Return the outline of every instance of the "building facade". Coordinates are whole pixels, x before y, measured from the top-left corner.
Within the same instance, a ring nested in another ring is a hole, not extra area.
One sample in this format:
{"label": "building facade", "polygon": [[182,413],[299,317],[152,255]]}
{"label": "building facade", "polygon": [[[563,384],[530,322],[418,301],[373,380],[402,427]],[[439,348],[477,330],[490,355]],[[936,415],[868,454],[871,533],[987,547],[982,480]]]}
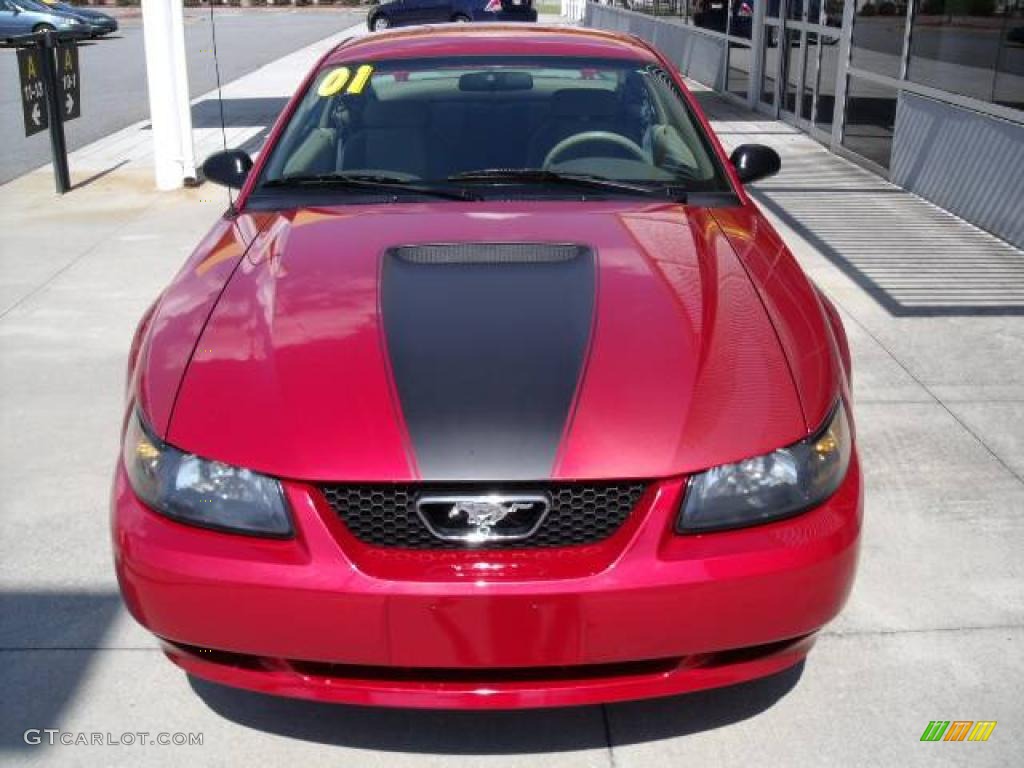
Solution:
{"label": "building facade", "polygon": [[831,149],[1019,247],[1024,247],[1024,0],[686,0],[615,0],[616,5],[577,2],[566,3],[566,13],[582,15],[585,25],[635,34],[657,46],[688,76],[760,112],[793,124]]}

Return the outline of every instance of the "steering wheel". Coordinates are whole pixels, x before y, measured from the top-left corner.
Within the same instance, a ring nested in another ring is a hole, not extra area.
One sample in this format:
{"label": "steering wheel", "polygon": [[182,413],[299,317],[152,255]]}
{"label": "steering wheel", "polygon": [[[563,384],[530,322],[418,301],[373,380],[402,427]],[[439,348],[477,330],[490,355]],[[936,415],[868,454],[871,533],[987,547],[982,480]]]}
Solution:
{"label": "steering wheel", "polygon": [[598,131],[587,131],[572,135],[557,143],[546,155],[542,167],[547,170],[554,163],[556,158],[577,145],[589,142],[599,142],[610,143],[626,150],[642,162],[647,162],[647,155],[641,147],[631,140],[619,134],[607,131]]}

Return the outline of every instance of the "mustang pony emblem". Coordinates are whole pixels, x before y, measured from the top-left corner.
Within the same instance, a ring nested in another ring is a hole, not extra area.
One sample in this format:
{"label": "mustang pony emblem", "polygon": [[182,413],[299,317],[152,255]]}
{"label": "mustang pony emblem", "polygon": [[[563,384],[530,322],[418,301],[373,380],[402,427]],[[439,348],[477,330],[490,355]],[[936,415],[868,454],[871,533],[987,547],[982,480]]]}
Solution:
{"label": "mustang pony emblem", "polygon": [[533,503],[477,501],[460,501],[455,503],[448,515],[449,519],[456,520],[465,515],[467,522],[477,530],[474,532],[485,538],[490,535],[493,526],[515,512],[531,508]]}
{"label": "mustang pony emblem", "polygon": [[496,493],[476,495],[464,494],[436,495],[428,493],[421,496],[416,500],[416,511],[430,532],[443,540],[476,543],[505,540],[519,540],[527,538],[538,530],[550,510],[550,498],[544,493],[533,492],[517,493],[511,494]]}

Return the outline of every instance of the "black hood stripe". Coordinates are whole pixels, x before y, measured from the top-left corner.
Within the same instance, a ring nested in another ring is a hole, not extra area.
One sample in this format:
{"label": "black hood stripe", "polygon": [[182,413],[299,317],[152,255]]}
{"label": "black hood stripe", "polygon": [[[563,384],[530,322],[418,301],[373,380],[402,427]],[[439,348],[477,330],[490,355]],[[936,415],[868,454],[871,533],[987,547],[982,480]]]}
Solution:
{"label": "black hood stripe", "polygon": [[587,247],[537,244],[458,244],[445,254],[442,246],[423,246],[430,250],[417,255],[413,246],[386,251],[381,274],[381,303],[384,332],[396,389],[420,473],[423,480],[536,480],[550,477],[587,354],[595,304],[596,270],[594,253]]}

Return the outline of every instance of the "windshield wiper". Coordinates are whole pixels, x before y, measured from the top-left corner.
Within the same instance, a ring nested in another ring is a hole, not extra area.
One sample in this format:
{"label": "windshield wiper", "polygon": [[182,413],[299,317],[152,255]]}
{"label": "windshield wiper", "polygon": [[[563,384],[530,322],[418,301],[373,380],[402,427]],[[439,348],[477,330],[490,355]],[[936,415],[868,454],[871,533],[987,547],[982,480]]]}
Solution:
{"label": "windshield wiper", "polygon": [[544,169],[505,169],[495,168],[470,171],[449,176],[448,181],[459,183],[485,183],[506,182],[530,184],[541,184],[564,185],[613,192],[622,192],[647,196],[667,197],[678,202],[685,202],[686,192],[669,184],[656,187],[616,180],[596,175],[560,172]]}
{"label": "windshield wiper", "polygon": [[480,196],[464,190],[421,184],[397,177],[373,174],[340,173],[328,174],[296,174],[266,181],[261,186],[267,188],[327,187],[408,193],[454,200],[481,200]]}

